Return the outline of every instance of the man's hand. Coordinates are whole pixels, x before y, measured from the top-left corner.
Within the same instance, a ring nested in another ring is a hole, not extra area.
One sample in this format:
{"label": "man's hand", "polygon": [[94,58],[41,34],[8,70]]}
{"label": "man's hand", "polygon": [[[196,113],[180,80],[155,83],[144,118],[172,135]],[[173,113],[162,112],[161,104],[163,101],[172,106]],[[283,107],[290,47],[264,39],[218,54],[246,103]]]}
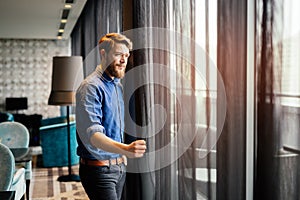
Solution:
{"label": "man's hand", "polygon": [[146,141],[144,140],[137,140],[133,142],[128,145],[126,149],[127,151],[127,152],[126,156],[130,158],[139,158],[143,156],[146,150]]}
{"label": "man's hand", "polygon": [[129,144],[126,144],[115,141],[108,137],[103,133],[97,132],[91,136],[90,143],[95,147],[101,149],[105,151],[124,155],[130,158],[139,158],[143,156],[146,150],[146,141],[144,140],[137,140]]}

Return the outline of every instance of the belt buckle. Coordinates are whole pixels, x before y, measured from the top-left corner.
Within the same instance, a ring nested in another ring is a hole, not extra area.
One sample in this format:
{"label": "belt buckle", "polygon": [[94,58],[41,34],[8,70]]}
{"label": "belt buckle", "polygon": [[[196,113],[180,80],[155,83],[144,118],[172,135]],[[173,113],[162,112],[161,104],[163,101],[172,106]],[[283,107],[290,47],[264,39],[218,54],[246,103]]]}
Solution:
{"label": "belt buckle", "polygon": [[122,159],[121,161],[122,157],[118,157],[117,159],[116,157],[116,161],[118,165],[122,163]]}
{"label": "belt buckle", "polygon": [[114,165],[118,165],[124,162],[124,161],[123,157],[115,157],[117,158],[112,158],[108,159],[108,162],[109,166]]}

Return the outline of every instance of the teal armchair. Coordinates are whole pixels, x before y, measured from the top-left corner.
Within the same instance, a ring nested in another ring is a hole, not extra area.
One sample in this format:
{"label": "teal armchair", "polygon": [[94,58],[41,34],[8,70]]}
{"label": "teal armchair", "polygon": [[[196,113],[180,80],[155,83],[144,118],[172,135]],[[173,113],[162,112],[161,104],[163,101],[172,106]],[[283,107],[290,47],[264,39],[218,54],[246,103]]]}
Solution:
{"label": "teal armchair", "polygon": [[[56,117],[41,120],[40,135],[40,141],[42,149],[43,167],[57,167],[68,166],[68,139],[67,122],[67,118],[64,116],[60,117]],[[70,140],[71,150],[71,165],[79,164],[79,158],[76,153],[77,146],[76,133],[76,127],[75,120],[70,119],[70,123],[71,141]]]}
{"label": "teal armchair", "polygon": [[[22,124],[18,122],[11,121],[8,121],[0,123],[0,139],[1,143],[10,148],[29,148],[29,143],[30,137],[28,129]],[[26,195],[28,199],[29,197],[29,193],[30,181],[32,177],[32,162],[31,158],[27,158],[23,160],[21,159],[16,163],[15,164],[16,168],[24,168],[25,170],[25,176],[27,187]]]}
{"label": "teal armchair", "polygon": [[0,191],[15,191],[15,200],[24,199],[26,191],[25,173],[25,169],[23,168],[15,168],[15,160],[13,155],[9,148],[5,145],[1,143],[0,144]]}

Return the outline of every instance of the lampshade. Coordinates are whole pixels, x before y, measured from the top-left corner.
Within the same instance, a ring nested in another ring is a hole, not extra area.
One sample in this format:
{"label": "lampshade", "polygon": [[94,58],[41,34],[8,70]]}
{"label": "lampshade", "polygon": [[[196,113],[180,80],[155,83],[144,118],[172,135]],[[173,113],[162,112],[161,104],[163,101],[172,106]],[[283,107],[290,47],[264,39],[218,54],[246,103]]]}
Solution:
{"label": "lampshade", "polygon": [[82,56],[58,56],[53,58],[53,64],[52,83],[52,87],[50,95],[48,102],[49,105],[71,105],[75,103],[75,92],[80,83],[83,79],[83,71]]}

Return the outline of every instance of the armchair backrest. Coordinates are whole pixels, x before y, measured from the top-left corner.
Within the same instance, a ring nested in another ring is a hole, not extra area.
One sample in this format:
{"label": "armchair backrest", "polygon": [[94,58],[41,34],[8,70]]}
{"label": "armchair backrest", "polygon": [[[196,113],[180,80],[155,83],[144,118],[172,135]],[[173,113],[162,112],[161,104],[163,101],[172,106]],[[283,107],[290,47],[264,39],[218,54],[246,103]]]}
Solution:
{"label": "armchair backrest", "polygon": [[12,153],[8,147],[0,143],[0,184],[0,191],[5,191],[9,190],[12,183],[15,169],[15,162],[14,157]]}
{"label": "armchair backrest", "polygon": [[28,147],[29,145],[29,141],[30,137],[28,129],[22,124],[18,122],[4,122],[0,123],[0,142],[10,148],[17,148]]}

